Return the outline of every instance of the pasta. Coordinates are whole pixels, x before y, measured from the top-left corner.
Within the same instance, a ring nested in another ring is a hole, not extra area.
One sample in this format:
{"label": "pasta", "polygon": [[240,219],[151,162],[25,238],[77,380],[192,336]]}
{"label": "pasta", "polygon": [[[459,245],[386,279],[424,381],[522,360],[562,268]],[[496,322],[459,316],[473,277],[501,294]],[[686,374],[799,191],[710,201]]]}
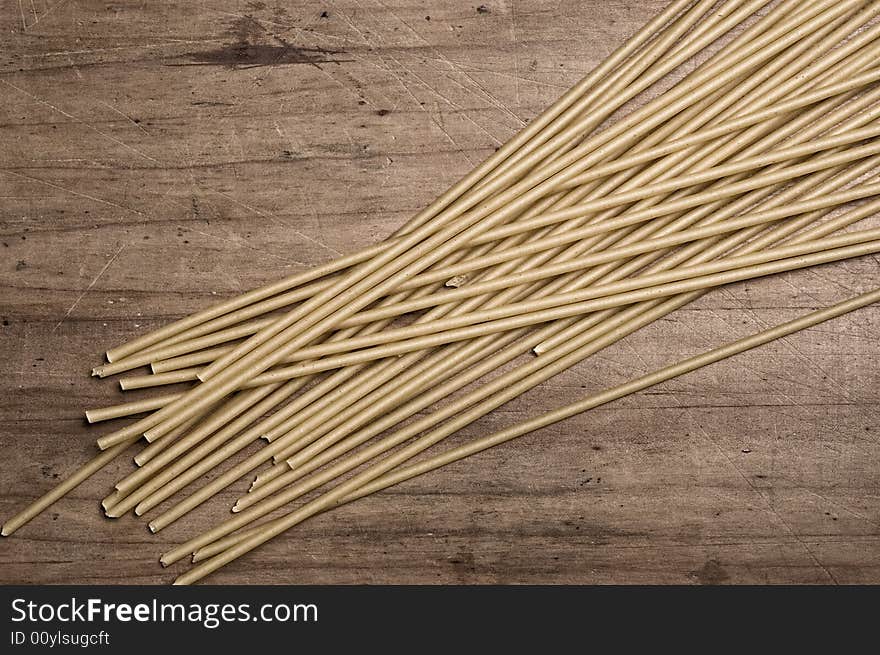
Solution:
{"label": "pasta", "polygon": [[[97,438],[98,456],[3,525],[3,536],[11,534],[143,438],[148,443],[133,457],[138,469],[120,480],[101,503],[108,517],[146,514],[171,497],[176,502],[148,522],[157,533],[244,476],[257,474],[249,491],[234,504],[232,518],[162,555],[164,566],[193,554],[194,567],[175,582],[191,584],[310,517],[496,446],[534,430],[880,300],[876,290],[647,374],[572,404],[414,463],[413,459],[512,399],[710,291],[724,284],[880,252],[880,228],[848,229],[880,211],[880,3],[855,0],[676,0],[511,140],[388,238],[362,251],[243,294],[110,349],[92,374],[104,378],[150,366],[150,372],[120,378],[122,390],[185,384],[184,390],[85,412],[89,423],[145,415]],[[689,73],[658,95],[648,91],[695,60]],[[232,455],[264,439],[261,449],[223,469]],[[285,515],[259,521],[286,506]]]}

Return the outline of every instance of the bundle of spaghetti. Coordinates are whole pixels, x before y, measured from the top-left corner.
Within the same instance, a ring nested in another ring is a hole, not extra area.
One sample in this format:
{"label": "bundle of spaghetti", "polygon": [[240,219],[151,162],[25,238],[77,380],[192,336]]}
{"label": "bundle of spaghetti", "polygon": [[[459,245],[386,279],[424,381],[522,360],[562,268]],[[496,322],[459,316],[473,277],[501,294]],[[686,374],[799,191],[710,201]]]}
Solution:
{"label": "bundle of spaghetti", "polygon": [[[849,229],[880,211],[880,1],[846,0],[677,0],[497,152],[390,237],[371,248],[236,297],[112,349],[92,374],[105,377],[150,365],[151,373],[122,377],[122,390],[186,384],[145,400],[86,411],[90,422],[147,414],[97,439],[101,454],[2,527],[9,535],[143,437],[148,444],[134,456],[137,469],[117,482],[102,502],[107,516],[144,515],[206,476],[210,478],[155,516],[148,525],[156,533],[242,478],[260,472],[233,508],[236,515],[161,556],[166,566],[192,553],[201,563],[178,580],[192,583],[309,517],[652,384],[873,302],[874,292],[603,392],[574,405],[412,465],[408,461],[518,396],[720,285],[880,252],[880,228]],[[227,460],[264,439],[266,444],[223,471]]]}

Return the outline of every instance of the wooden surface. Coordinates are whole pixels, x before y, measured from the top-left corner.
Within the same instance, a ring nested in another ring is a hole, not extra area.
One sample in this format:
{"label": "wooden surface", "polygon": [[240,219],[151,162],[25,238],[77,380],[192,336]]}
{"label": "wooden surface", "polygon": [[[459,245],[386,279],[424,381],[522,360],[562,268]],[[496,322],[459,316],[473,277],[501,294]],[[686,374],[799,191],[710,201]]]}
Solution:
{"label": "wooden surface", "polygon": [[[364,246],[390,232],[513,134],[665,4],[661,1],[496,1],[484,3],[353,0],[312,2],[17,0],[0,5],[0,253],[0,408],[0,516],[5,518],[94,454],[94,439],[107,428],[84,425],[81,411],[121,400],[115,382],[87,376],[105,348],[219,299]],[[873,307],[647,391],[310,521],[211,577],[215,583],[827,583],[880,583],[880,309]],[[717,290],[494,413],[462,435],[474,437],[626,378],[880,284],[876,257]],[[185,565],[162,571],[157,562],[159,552],[221,519],[246,481],[155,537],[136,519],[105,520],[96,503],[132,464],[126,457],[92,479],[0,546],[0,583],[168,583]]]}

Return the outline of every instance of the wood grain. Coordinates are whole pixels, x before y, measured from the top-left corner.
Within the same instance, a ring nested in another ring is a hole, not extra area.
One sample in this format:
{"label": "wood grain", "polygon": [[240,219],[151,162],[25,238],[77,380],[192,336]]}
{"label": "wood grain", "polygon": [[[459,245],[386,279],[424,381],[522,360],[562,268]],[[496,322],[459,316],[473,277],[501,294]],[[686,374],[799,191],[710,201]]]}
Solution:
{"label": "wood grain", "polygon": [[[524,0],[470,3],[375,0],[308,2],[21,0],[0,6],[0,233],[0,386],[0,515],[7,516],[91,456],[100,427],[84,425],[82,410],[121,401],[114,382],[87,376],[105,348],[219,299],[364,246],[385,235],[478,163],[659,10],[663,1]],[[215,583],[880,583],[880,309],[872,307],[628,398],[310,521],[211,577]],[[457,438],[473,437],[632,376],[880,284],[876,257],[726,287],[662,320],[488,416]],[[131,464],[119,460],[0,546],[0,583],[167,583],[184,565],[165,572],[156,562],[159,552],[223,518],[247,480],[159,535],[149,535],[142,521],[104,519],[96,502]]]}

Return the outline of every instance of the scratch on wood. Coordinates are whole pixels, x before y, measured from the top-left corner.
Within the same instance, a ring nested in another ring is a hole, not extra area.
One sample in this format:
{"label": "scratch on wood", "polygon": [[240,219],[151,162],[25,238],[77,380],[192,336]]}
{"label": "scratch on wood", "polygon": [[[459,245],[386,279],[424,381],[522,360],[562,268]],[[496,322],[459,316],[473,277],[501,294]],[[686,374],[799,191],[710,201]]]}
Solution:
{"label": "scratch on wood", "polygon": [[325,249],[337,256],[342,256],[342,254],[330,246],[292,227],[273,214],[259,209],[241,202],[232,197],[227,194],[220,191],[213,190],[214,193],[223,197],[237,205],[250,211],[260,216],[267,218],[288,229],[304,239]]}
{"label": "scratch on wood", "polygon": [[133,208],[122,205],[94,196],[76,191],[45,180],[6,169],[0,169],[0,173],[16,176],[30,181],[39,183],[52,188],[86,199],[120,209],[134,213],[140,216],[144,216],[143,213]]}
{"label": "scratch on wood", "polygon": [[[29,26],[25,26],[25,31],[30,28],[31,28],[49,15],[62,5],[66,4],[70,0],[59,0],[47,10],[42,14],[38,16],[36,15],[36,11],[34,8],[35,21]],[[33,0],[31,0],[32,8],[33,6]]]}
{"label": "scratch on wood", "polygon": [[[106,107],[112,111],[118,114],[124,118],[129,122],[137,129],[147,136],[152,136],[147,130],[131,117],[114,106],[104,101],[98,100],[98,102]],[[79,74],[78,70],[77,72],[78,76]]]}
{"label": "scratch on wood", "polygon": [[71,314],[78,305],[82,299],[95,285],[127,246],[127,244],[123,244],[110,259],[92,280],[89,284],[80,294],[68,309],[63,317],[54,327],[50,332],[54,334],[57,330]]}
{"label": "scratch on wood", "polygon": [[825,565],[821,563],[799,534],[798,535],[773,505],[772,501],[765,496],[730,458],[726,452],[716,443],[698,421],[694,420],[694,424],[704,436],[707,441],[711,443],[732,468],[743,480],[756,496],[760,498],[769,512],[773,514],[786,531],[796,540],[816,566],[835,584],[839,584],[838,581]]}
{"label": "scratch on wood", "polygon": [[35,101],[70,119],[79,124],[81,124],[104,138],[113,142],[158,165],[163,165],[161,162],[114,137],[99,130],[87,122],[57,107],[37,96],[5,80],[0,80],[2,82],[8,86],[31,98]]}

